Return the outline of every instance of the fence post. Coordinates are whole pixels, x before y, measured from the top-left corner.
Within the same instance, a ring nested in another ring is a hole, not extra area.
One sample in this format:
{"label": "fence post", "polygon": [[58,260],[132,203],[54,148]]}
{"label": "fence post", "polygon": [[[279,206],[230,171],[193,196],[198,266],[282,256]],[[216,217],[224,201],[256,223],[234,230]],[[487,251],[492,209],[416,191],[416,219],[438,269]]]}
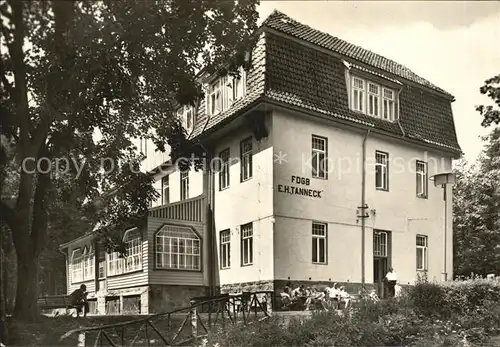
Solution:
{"label": "fence post", "polygon": [[268,315],[271,316],[272,314],[272,303],[273,305],[272,298],[272,292],[268,292],[267,294],[266,292],[266,310]]}
{"label": "fence post", "polygon": [[80,332],[78,335],[78,343],[77,347],[85,347],[85,332]]}
{"label": "fence post", "polygon": [[192,335],[195,339],[197,336],[197,308],[195,305],[194,307],[195,301],[193,300],[190,301],[191,309],[190,313],[191,315],[191,321]]}

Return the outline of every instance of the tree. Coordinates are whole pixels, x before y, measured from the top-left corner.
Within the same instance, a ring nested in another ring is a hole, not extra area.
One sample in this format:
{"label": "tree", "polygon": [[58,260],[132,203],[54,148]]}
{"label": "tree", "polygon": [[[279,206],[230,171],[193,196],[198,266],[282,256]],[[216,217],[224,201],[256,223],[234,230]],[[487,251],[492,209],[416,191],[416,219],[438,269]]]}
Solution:
{"label": "tree", "polygon": [[487,106],[481,105],[476,107],[476,110],[480,113],[483,118],[481,125],[487,127],[494,123],[498,125],[500,122],[500,110],[498,109],[500,106],[500,74],[485,81],[484,85],[480,89],[481,94],[485,94],[492,99],[496,105],[496,109],[492,105]]}
{"label": "tree", "polygon": [[[219,68],[225,59],[232,57],[224,69],[231,72],[245,61],[245,53],[252,46],[257,17],[255,0],[231,1],[202,0],[142,1],[29,1],[9,0],[1,4],[3,47],[0,60],[2,73],[1,106],[2,120],[1,135],[13,144],[13,157],[2,154],[3,164],[15,160],[19,175],[14,195],[0,202],[0,212],[11,233],[17,256],[18,280],[14,316],[23,319],[34,319],[37,314],[38,274],[40,254],[47,235],[51,208],[60,197],[70,198],[63,186],[71,180],[73,189],[78,189],[74,203],[94,212],[98,221],[104,226],[101,236],[110,242],[113,230],[120,230],[126,223],[139,222],[146,212],[151,199],[156,197],[150,178],[138,170],[140,165],[132,139],[149,137],[162,152],[168,143],[173,157],[186,150],[187,143],[180,121],[173,116],[176,105],[193,104],[204,95],[195,75],[203,66],[209,74]],[[101,196],[101,192],[112,190],[113,194]],[[7,179],[8,172],[0,178]]]}
{"label": "tree", "polygon": [[476,164],[469,168],[462,163],[457,170],[457,183],[454,189],[454,272],[458,275],[467,276],[473,273],[483,275],[490,273],[498,273],[500,266],[500,127],[495,127],[488,137],[482,138],[485,142],[485,147]]}

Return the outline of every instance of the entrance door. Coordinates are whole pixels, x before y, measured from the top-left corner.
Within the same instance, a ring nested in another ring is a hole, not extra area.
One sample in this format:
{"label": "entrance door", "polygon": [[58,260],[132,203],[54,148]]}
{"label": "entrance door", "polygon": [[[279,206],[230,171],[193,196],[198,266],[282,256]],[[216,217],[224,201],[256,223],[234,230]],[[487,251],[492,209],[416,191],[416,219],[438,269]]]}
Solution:
{"label": "entrance door", "polygon": [[373,270],[374,278],[373,282],[376,290],[377,290],[377,295],[381,298],[386,298],[387,294],[385,277],[387,273],[390,266],[390,233],[385,231],[374,231],[373,238],[373,262],[374,268]]}

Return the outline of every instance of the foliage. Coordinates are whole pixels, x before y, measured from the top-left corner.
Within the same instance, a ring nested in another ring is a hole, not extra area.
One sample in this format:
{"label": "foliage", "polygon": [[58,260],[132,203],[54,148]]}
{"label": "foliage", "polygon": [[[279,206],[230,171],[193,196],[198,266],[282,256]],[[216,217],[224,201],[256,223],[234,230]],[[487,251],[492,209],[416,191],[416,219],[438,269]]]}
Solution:
{"label": "foliage", "polygon": [[461,276],[467,276],[474,273],[484,276],[490,273],[497,273],[500,268],[500,142],[500,127],[495,127],[488,137],[484,138],[485,146],[483,151],[476,164],[469,168],[463,163],[456,169],[457,180],[454,190],[453,208],[454,212],[454,274]]}
{"label": "foliage", "polygon": [[[490,337],[500,335],[500,302],[497,298],[500,293],[500,284],[496,282],[476,279],[463,282],[455,282],[444,284],[428,283],[424,278],[409,291],[408,297],[377,302],[363,301],[356,310],[349,314],[340,315],[335,312],[314,313],[309,319],[293,319],[287,324],[285,318],[276,317],[250,326],[245,329],[237,328],[224,332],[220,331],[209,337],[209,345],[272,346],[401,346],[461,346],[482,345],[490,343]],[[428,301],[424,300],[427,294],[431,295]]]}
{"label": "foliage", "polygon": [[[148,1],[147,5],[133,1],[4,1],[0,6],[2,18],[1,87],[0,92],[2,119],[0,152],[2,195],[0,211],[14,241],[19,271],[17,293],[24,300],[17,300],[14,312],[16,316],[34,319],[36,307],[39,259],[48,235],[58,223],[52,219],[59,203],[70,202],[81,209],[82,218],[87,216],[89,228],[98,221],[102,227],[101,239],[110,249],[123,250],[113,235],[127,223],[139,223],[146,212],[150,201],[157,196],[149,177],[137,170],[141,163],[133,139],[150,138],[159,150],[165,151],[168,144],[172,158],[200,151],[198,147],[189,145],[180,121],[173,113],[179,105],[191,104],[195,106],[204,93],[196,75],[203,68],[209,74],[224,65],[224,72],[231,73],[244,63],[247,52],[251,51],[258,15],[255,9],[256,1]],[[8,179],[14,193],[4,194],[3,187]],[[102,196],[102,192],[112,189],[112,193]],[[5,169],[6,164],[14,166],[14,170]],[[108,170],[110,161],[115,170]],[[29,166],[22,167],[28,158]]]}
{"label": "foliage", "polygon": [[485,81],[484,85],[480,89],[481,94],[485,94],[486,95],[493,100],[496,105],[497,109],[490,105],[488,106],[481,105],[476,107],[476,110],[480,113],[483,118],[481,125],[487,127],[494,123],[498,125],[500,122],[500,110],[497,108],[500,107],[500,74]]}

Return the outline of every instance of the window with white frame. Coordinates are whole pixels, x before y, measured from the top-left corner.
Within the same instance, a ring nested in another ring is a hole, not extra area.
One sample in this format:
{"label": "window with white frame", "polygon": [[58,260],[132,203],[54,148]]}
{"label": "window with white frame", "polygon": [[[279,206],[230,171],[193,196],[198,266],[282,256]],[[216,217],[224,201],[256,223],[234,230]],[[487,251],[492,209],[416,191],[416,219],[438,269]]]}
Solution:
{"label": "window with white frame", "polygon": [[350,99],[351,108],[355,111],[363,112],[368,115],[390,121],[394,121],[396,117],[397,105],[397,95],[395,90],[369,80],[356,76],[351,76],[351,101]]}
{"label": "window with white frame", "polygon": [[183,105],[177,112],[178,117],[187,131],[191,131],[193,127],[195,122],[195,115],[194,108],[190,105]]}
{"label": "window with white frame", "polygon": [[312,138],[312,158],[311,162],[312,168],[312,178],[327,178],[327,170],[328,166],[327,159],[327,139],[319,136],[313,135]]}
{"label": "window with white frame", "polygon": [[353,76],[352,81],[352,108],[356,111],[364,112],[365,106],[364,108],[365,100],[365,81],[362,79]]}
{"label": "window with white frame", "polygon": [[392,90],[387,88],[383,88],[383,96],[382,101],[383,99],[382,107],[383,105],[382,114],[382,118],[386,120],[393,121],[395,118],[395,92]]}
{"label": "window with white frame", "polygon": [[188,199],[189,195],[189,172],[190,171],[186,170],[180,172],[180,200],[183,200]]}
{"label": "window with white frame", "polygon": [[161,181],[162,189],[161,191],[162,205],[168,204],[170,202],[170,198],[169,179],[169,175],[167,175],[163,177]]}
{"label": "window with white frame", "polygon": [[375,155],[376,159],[375,168],[375,181],[376,189],[388,191],[388,154],[380,151],[376,151]]}
{"label": "window with white frame", "polygon": [[94,279],[95,276],[94,271],[94,252],[93,247],[89,247],[85,246],[84,249],[82,258],[83,280],[85,281]]}
{"label": "window with white frame", "polygon": [[327,226],[325,223],[321,223],[313,222],[312,227],[312,262],[316,264],[327,264]]}
{"label": "window with white frame", "polygon": [[230,184],[230,167],[229,158],[230,152],[229,148],[226,149],[220,152],[219,157],[220,162],[219,181],[219,189],[222,190],[228,188]]}
{"label": "window with white frame", "polygon": [[123,268],[124,272],[129,272],[143,269],[142,268],[142,240],[141,235],[139,229],[133,229],[125,232],[123,240],[125,244],[126,252],[126,256],[124,260],[124,266]]}
{"label": "window with white frame", "polygon": [[155,237],[156,248],[155,251],[155,262],[156,268],[166,269],[189,270],[201,270],[201,255],[200,251],[201,241],[197,234],[189,227],[165,225],[158,232]]}
{"label": "window with white frame", "polygon": [[379,105],[380,91],[380,87],[376,84],[369,82],[368,85],[368,99],[367,108],[368,114],[372,116],[377,117],[379,116]]}
{"label": "window with white frame", "polygon": [[421,270],[423,271],[427,270],[428,258],[427,260],[428,254],[427,250],[428,248],[428,236],[418,235],[416,237],[416,266],[417,270]]}
{"label": "window with white frame", "polygon": [[373,234],[373,255],[376,257],[387,257],[387,232],[375,231]]}
{"label": "window with white frame", "polygon": [[220,231],[220,263],[221,269],[225,269],[230,268],[230,240],[231,236],[229,228],[228,230]]}
{"label": "window with white frame", "polygon": [[139,148],[140,146],[139,150],[142,155],[144,155],[144,157],[147,157],[147,139],[145,138],[140,138],[140,143]]}
{"label": "window with white frame", "polygon": [[222,90],[221,86],[223,81],[220,78],[215,81],[209,85],[208,94],[207,106],[207,110],[209,115],[214,115],[219,113],[223,111],[223,103]]}
{"label": "window with white frame", "polygon": [[104,278],[106,275],[106,253],[105,251],[100,249],[98,253],[99,272],[98,275],[99,279]]}
{"label": "window with white frame", "polygon": [[428,179],[427,168],[427,163],[420,161],[416,160],[416,193],[417,197],[423,198],[427,198],[428,194],[428,187],[427,183]]}
{"label": "window with white frame", "polygon": [[240,146],[241,165],[240,169],[241,183],[251,178],[253,174],[252,160],[253,160],[252,156],[253,148],[253,137],[249,137],[241,141]]}
{"label": "window with white frame", "polygon": [[71,261],[72,269],[71,276],[72,274],[72,281],[73,283],[78,282],[82,282],[83,280],[83,253],[81,248],[79,248],[74,250],[73,249]]}
{"label": "window with white frame", "polygon": [[110,276],[117,275],[123,273],[123,259],[118,252],[108,253],[108,260],[107,265],[108,263],[107,270],[107,274]]}
{"label": "window with white frame", "polygon": [[253,264],[253,223],[249,223],[241,226],[241,262],[243,266]]}
{"label": "window with white frame", "polygon": [[224,108],[229,108],[234,102],[241,98],[245,95],[246,79],[246,74],[244,70],[240,68],[239,76],[227,76],[225,86],[227,87],[225,92],[225,96],[228,101],[223,104],[228,106]]}

